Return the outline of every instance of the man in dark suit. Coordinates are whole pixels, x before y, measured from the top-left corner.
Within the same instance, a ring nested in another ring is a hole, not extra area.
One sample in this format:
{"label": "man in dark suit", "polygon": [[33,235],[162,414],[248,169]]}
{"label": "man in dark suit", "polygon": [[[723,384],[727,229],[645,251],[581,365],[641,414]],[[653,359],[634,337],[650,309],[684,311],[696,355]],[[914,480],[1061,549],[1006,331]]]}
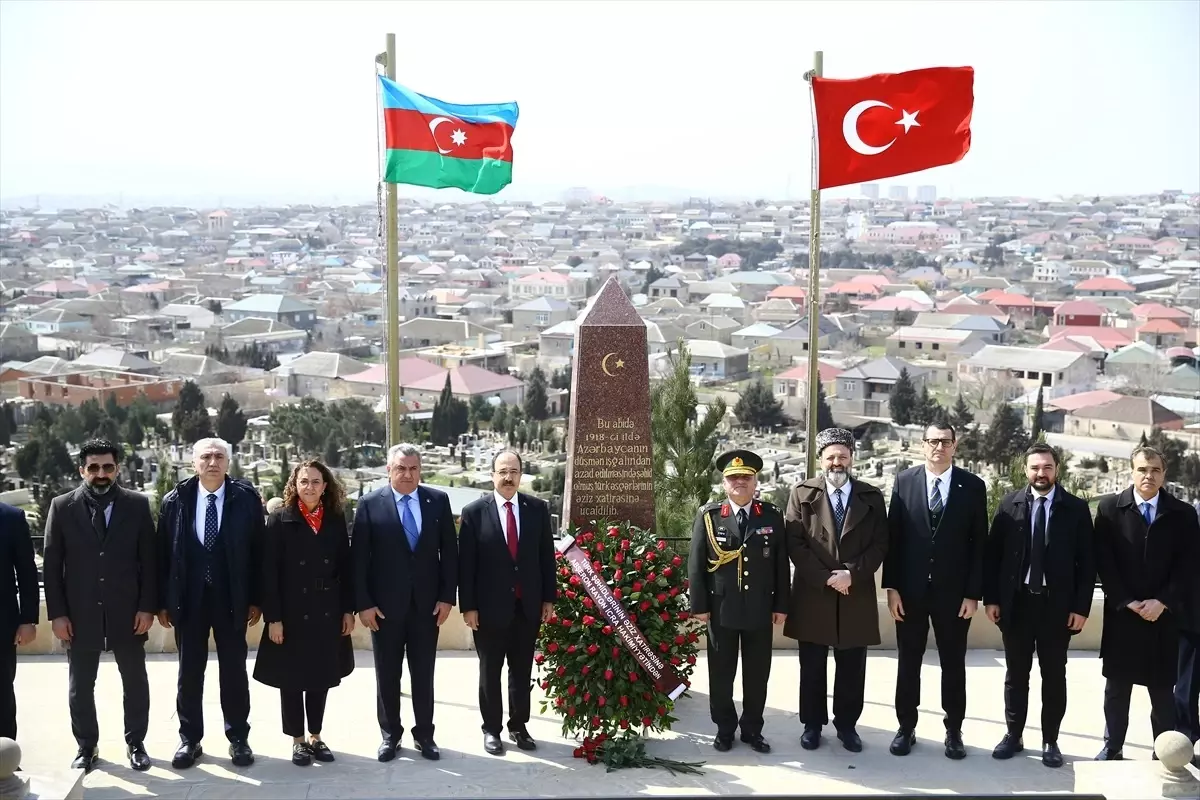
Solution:
{"label": "man in dark suit", "polygon": [[[708,665],[710,676],[710,715],[718,730],[713,745],[718,752],[730,751],[734,732],[740,727],[740,739],[758,753],[768,753],[771,747],[762,734],[772,652],[773,626],[785,624],[789,600],[789,569],[783,515],[775,505],[756,498],[757,475],[764,465],[760,457],[749,450],[733,450],[716,458],[716,468],[722,471],[726,500],[703,505],[694,524],[689,557],[690,603],[694,619],[708,623],[707,636]],[[740,720],[733,701],[733,686],[741,649],[743,708]]]}
{"label": "man in dark suit", "polygon": [[[1200,580],[1192,580],[1188,587],[1188,596],[1179,610],[1180,637],[1177,676],[1175,689],[1176,729],[1188,736],[1193,743],[1200,741],[1200,657]],[[1189,521],[1192,532],[1188,575],[1200,575],[1200,518]],[[1192,762],[1200,768],[1200,752]]]}
{"label": "man in dark suit", "polygon": [[982,564],[988,525],[985,483],[979,477],[952,465],[957,433],[949,422],[939,421],[927,427],[923,441],[925,464],[910,468],[897,476],[889,509],[889,550],[883,566],[882,583],[887,592],[889,610],[897,627],[898,670],[895,702],[899,729],[889,749],[896,756],[908,755],[916,740],[922,661],[926,648],[929,628],[932,623],[942,672],[942,704],[945,715],[945,755],[956,760],[967,755],[960,730],[966,713],[966,681],[965,658],[969,626],[982,595]]}
{"label": "man in dark suit", "polygon": [[194,475],[163,497],[157,526],[161,607],[158,620],[166,628],[174,627],[179,663],[176,707],[181,741],[171,763],[177,769],[190,768],[203,753],[203,692],[210,632],[215,640],[220,672],[220,700],[232,764],[243,768],[252,764],[255,756],[248,742],[250,698],[246,664],[247,651],[246,630],[260,619],[259,599],[264,522],[260,497],[248,482],[229,478],[227,473],[232,455],[230,445],[218,437],[196,441],[193,450]]}
{"label": "man in dark suit", "polygon": [[1004,496],[993,519],[985,551],[984,578],[984,600],[987,617],[1001,628],[1006,657],[1005,714],[1007,733],[993,751],[993,758],[1007,759],[1024,750],[1022,737],[1028,711],[1029,677],[1036,650],[1042,681],[1042,761],[1047,767],[1061,767],[1064,759],[1056,741],[1067,704],[1067,655],[1071,636],[1081,631],[1089,614],[1095,585],[1092,519],[1087,503],[1057,484],[1058,456],[1051,446],[1038,442],[1025,451],[1027,486]]}
{"label": "man in dark suit", "polygon": [[389,485],[366,495],[358,505],[353,523],[352,548],[360,621],[371,630],[377,686],[377,714],[383,740],[377,751],[378,760],[385,763],[395,758],[404,729],[400,718],[401,680],[404,658],[408,659],[414,719],[412,733],[416,748],[426,759],[437,760],[441,753],[434,740],[434,670],[439,629],[454,606],[458,573],[458,554],[453,515],[447,493],[421,485],[420,449],[408,444],[393,445],[388,454]]}
{"label": "man in dark suit", "polygon": [[47,612],[55,636],[66,644],[69,666],[69,704],[72,732],[79,748],[71,767],[90,771],[97,761],[99,733],[94,691],[100,656],[103,651],[112,651],[123,682],[126,754],[133,769],[144,772],[151,764],[143,744],[147,732],[150,700],[144,648],[158,602],[154,526],[147,498],[116,485],[121,452],[117,446],[105,440],[92,440],[82,445],[78,457],[82,486],[52,499],[46,519],[44,565]]}
{"label": "man in dark suit", "polygon": [[543,500],[518,492],[524,466],[518,453],[506,450],[493,457],[493,493],[464,507],[459,532],[460,608],[473,635],[480,666],[479,697],[485,751],[498,756],[504,749],[500,737],[503,708],[500,676],[507,659],[509,708],[508,737],[523,751],[537,748],[526,727],[530,716],[531,679],[535,646],[540,624],[551,617],[557,595],[553,535],[548,505]]}
{"label": "man in dark suit", "polygon": [[28,522],[23,511],[10,505],[0,503],[0,737],[17,739],[16,701],[14,685],[16,670],[16,648],[34,641],[40,613],[38,576]]}
{"label": "man in dark suit", "polygon": [[1101,650],[1102,672],[1106,679],[1104,694],[1105,744],[1095,760],[1121,760],[1129,721],[1129,706],[1133,684],[1146,686],[1151,700],[1151,726],[1154,737],[1177,726],[1173,689],[1177,678],[1180,617],[1189,602],[1191,587],[1197,576],[1190,570],[1198,517],[1189,506],[1161,489],[1165,479],[1165,460],[1160,451],[1150,447],[1138,447],[1131,456],[1133,485],[1119,494],[1101,499],[1095,521],[1096,565],[1105,596]]}
{"label": "man in dark suit", "polygon": [[808,751],[820,747],[822,727],[828,722],[827,663],[830,648],[834,649],[835,675],[833,704],[836,735],[849,752],[861,752],[863,743],[855,727],[864,708],[867,647],[880,643],[875,575],[883,561],[889,541],[884,495],[875,487],[852,476],[854,438],[849,430],[833,428],[820,431],[816,442],[822,473],[793,487],[786,515],[788,551],[795,568],[785,635],[797,639],[800,664],[800,720],[804,728],[800,745]]}

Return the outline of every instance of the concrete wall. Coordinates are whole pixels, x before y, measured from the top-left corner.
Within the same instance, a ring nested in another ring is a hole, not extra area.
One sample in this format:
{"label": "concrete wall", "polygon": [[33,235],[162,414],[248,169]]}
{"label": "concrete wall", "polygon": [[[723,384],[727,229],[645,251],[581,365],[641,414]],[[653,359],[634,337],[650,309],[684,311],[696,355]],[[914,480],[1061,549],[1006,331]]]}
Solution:
{"label": "concrete wall", "polygon": [[[473,650],[472,632],[465,626],[462,616],[456,608],[444,624],[440,632],[438,648],[442,650]],[[970,630],[968,648],[1003,650],[999,629],[987,620],[981,607],[973,621]],[[1092,611],[1084,630],[1073,638],[1072,647],[1077,650],[1099,650],[1103,597],[1098,590],[1093,600]],[[53,637],[43,603],[41,615],[43,621],[38,626],[35,642],[18,649],[20,655],[60,654],[64,652],[62,644]],[[150,653],[176,652],[173,631],[163,628],[156,622],[150,631],[146,650]],[[881,592],[878,607],[882,640],[881,649],[895,649],[895,627],[888,612],[885,597]],[[372,645],[369,633],[361,624],[357,624],[352,637],[355,649],[371,650]],[[796,649],[796,642],[783,636],[781,628],[776,628],[774,645],[776,649]],[[257,648],[263,628],[261,623],[247,631],[247,640],[251,649]],[[215,651],[215,645],[210,640],[210,650]]]}

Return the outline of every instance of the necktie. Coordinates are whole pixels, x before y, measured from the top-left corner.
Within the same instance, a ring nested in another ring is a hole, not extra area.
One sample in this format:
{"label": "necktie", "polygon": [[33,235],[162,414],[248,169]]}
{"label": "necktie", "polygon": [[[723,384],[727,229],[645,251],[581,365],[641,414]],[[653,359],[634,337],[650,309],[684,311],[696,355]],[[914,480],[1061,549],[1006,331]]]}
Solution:
{"label": "necktie", "polygon": [[1040,593],[1044,584],[1044,569],[1043,565],[1046,543],[1047,514],[1045,497],[1038,497],[1038,504],[1035,513],[1032,544],[1030,553],[1029,592]]}
{"label": "necktie", "polygon": [[[518,551],[518,545],[517,522],[512,502],[505,502],[506,514],[506,538],[509,551],[512,558],[516,563]],[[520,598],[521,592],[518,580],[515,590],[516,597]]]}
{"label": "necktie", "polygon": [[748,518],[745,509],[739,509],[737,513],[738,526],[741,539],[744,542],[746,538],[747,526]]}
{"label": "necktie", "polygon": [[839,539],[841,539],[841,523],[846,522],[846,506],[842,505],[841,500],[841,489],[834,489],[833,498],[833,516],[834,528]]}
{"label": "necktie", "polygon": [[935,478],[933,484],[931,493],[929,499],[929,508],[932,514],[936,517],[940,517],[943,510],[942,496],[940,490],[940,478]]}
{"label": "necktie", "polygon": [[[216,505],[217,498],[215,494],[208,494],[204,525],[204,548],[211,553],[215,546],[215,542],[218,532],[218,511]],[[205,575],[205,583],[212,585],[212,560],[210,559],[206,562]]]}
{"label": "necktie", "polygon": [[1151,504],[1147,502],[1142,502],[1142,508],[1143,516],[1148,527],[1153,523],[1153,512]]}
{"label": "necktie", "polygon": [[402,498],[402,505],[401,520],[403,528],[411,550],[415,552],[419,538],[420,532],[410,506],[411,496],[405,494]]}

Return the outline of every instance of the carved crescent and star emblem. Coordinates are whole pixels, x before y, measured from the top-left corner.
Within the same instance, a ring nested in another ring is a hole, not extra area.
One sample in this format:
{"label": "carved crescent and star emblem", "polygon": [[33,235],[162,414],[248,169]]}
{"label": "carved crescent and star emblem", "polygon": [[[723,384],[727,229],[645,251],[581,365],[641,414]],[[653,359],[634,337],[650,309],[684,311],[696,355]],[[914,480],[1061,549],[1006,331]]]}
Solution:
{"label": "carved crescent and star emblem", "polygon": [[[895,138],[883,145],[875,146],[869,145],[863,141],[858,131],[858,124],[860,116],[869,109],[878,107],[894,110],[890,105],[878,100],[864,100],[851,107],[844,116],[842,126],[843,135],[848,146],[857,153],[868,156],[882,153],[890,148],[898,140]],[[902,116],[895,124],[904,126],[904,134],[908,133],[912,127],[920,127],[921,125],[917,118],[919,111],[911,112],[902,109]]]}
{"label": "carved crescent and star emblem", "polygon": [[[429,130],[434,139],[434,142],[440,154],[448,154],[452,152],[452,149],[443,149],[441,145],[437,140],[437,131],[439,126],[444,123],[448,123],[462,125],[459,121],[451,118],[439,116],[429,121]],[[455,147],[462,146],[467,140],[467,136],[460,126],[450,134],[450,142]]]}
{"label": "carved crescent and star emblem", "polygon": [[[605,354],[601,361],[601,368],[605,375],[612,377],[616,377],[615,373],[610,371],[609,362],[611,358],[617,356],[617,352],[610,352]],[[624,361],[618,357],[613,365],[617,369],[623,369],[624,365]]]}

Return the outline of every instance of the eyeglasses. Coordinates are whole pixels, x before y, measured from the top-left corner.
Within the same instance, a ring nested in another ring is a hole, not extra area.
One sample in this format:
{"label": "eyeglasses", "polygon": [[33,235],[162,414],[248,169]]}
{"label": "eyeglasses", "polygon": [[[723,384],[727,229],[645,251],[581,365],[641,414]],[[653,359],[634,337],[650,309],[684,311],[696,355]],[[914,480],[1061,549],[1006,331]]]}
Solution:
{"label": "eyeglasses", "polygon": [[934,448],[941,447],[948,448],[954,444],[956,440],[949,438],[940,438],[928,439],[929,438],[923,440],[925,443]]}
{"label": "eyeglasses", "polygon": [[85,466],[85,471],[90,474],[97,474],[101,472],[108,473],[114,473],[117,469],[117,465],[113,463],[100,464],[92,463]]}
{"label": "eyeglasses", "polygon": [[297,481],[297,485],[302,488],[311,488],[323,486],[325,482],[319,478],[317,479],[302,479]]}

